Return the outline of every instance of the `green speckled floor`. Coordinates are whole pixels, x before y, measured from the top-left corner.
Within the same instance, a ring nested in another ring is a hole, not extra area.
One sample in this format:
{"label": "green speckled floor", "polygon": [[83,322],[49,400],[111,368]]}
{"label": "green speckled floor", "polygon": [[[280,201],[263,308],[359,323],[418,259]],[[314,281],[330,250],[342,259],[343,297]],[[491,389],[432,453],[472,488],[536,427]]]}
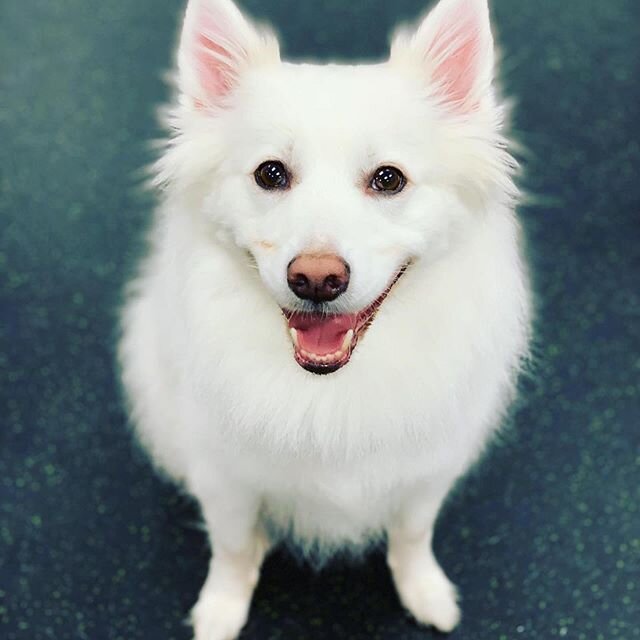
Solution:
{"label": "green speckled floor", "polygon": [[[131,448],[112,366],[114,311],[122,284],[131,269],[152,202],[136,190],[134,173],[151,158],[144,141],[156,136],[153,107],[167,95],[160,76],[169,63],[181,0],[5,0],[0,5],[0,633],[2,640],[187,640],[189,634],[181,619],[195,599],[206,570],[208,553],[192,506],[153,476],[143,457]],[[514,126],[529,149],[526,184],[537,204],[522,210],[539,294],[539,360],[536,380],[525,381],[513,431],[451,501],[440,522],[435,543],[438,556],[463,593],[465,620],[451,640],[553,639],[604,640],[640,638],[640,86],[640,2],[631,0],[495,0],[495,16],[505,53],[505,85],[519,100]],[[317,576],[278,553],[268,561],[243,638],[257,640],[414,640],[436,636],[415,626],[402,612],[379,554],[360,567],[337,566]],[[277,23],[289,56],[380,56],[388,29],[398,19],[414,18],[422,8],[418,0],[318,0],[245,0],[244,7]]]}

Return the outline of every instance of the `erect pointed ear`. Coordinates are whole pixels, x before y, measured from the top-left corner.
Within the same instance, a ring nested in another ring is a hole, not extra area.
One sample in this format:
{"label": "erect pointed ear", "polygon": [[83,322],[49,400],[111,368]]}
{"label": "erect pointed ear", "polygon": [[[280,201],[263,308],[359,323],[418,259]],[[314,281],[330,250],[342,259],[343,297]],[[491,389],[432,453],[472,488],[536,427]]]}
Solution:
{"label": "erect pointed ear", "polygon": [[198,109],[210,106],[220,106],[226,96],[235,88],[244,70],[252,64],[266,64],[279,62],[279,49],[277,39],[272,34],[254,27],[242,14],[231,0],[189,0],[183,26],[178,53],[179,84],[182,92]]}
{"label": "erect pointed ear", "polygon": [[425,77],[434,96],[449,109],[461,115],[475,110],[489,90],[493,77],[494,53],[487,0],[440,0],[439,4],[427,15],[413,34],[401,33],[396,36],[392,44],[391,59],[412,57],[421,64]]}

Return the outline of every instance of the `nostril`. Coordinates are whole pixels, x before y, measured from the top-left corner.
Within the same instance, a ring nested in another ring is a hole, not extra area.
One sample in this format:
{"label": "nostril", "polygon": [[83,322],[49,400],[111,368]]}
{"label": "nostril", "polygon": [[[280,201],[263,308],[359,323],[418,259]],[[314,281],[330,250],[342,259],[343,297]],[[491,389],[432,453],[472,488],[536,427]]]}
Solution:
{"label": "nostril", "polygon": [[344,287],[345,280],[336,275],[330,275],[324,279],[323,286],[331,291],[337,291]]}
{"label": "nostril", "polygon": [[287,279],[289,288],[292,290],[295,295],[303,299],[308,296],[312,288],[308,277],[304,273],[299,273],[290,274]]}
{"label": "nostril", "polygon": [[304,288],[309,286],[309,279],[303,274],[299,273],[294,276],[290,282],[296,288]]}

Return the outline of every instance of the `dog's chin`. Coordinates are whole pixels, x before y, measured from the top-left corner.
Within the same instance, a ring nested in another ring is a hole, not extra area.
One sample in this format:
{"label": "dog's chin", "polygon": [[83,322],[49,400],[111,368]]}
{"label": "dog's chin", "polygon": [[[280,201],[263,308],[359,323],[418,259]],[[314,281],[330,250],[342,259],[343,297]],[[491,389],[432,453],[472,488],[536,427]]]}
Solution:
{"label": "dog's chin", "polygon": [[344,367],[350,360],[355,348],[374,319],[378,310],[406,269],[406,264],[398,272],[384,291],[372,304],[358,312],[349,314],[336,314],[282,309],[287,322],[294,349],[294,358],[301,367],[310,372],[319,375],[330,374]]}

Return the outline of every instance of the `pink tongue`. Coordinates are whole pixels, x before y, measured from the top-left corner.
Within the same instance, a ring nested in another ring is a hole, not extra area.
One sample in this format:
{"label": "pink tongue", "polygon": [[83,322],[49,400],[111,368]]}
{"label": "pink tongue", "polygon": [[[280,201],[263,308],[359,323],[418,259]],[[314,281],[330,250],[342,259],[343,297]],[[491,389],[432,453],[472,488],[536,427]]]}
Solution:
{"label": "pink tongue", "polygon": [[319,355],[327,355],[337,351],[341,348],[346,332],[356,326],[357,314],[326,316],[302,314],[292,314],[288,319],[289,326],[297,330],[298,344],[300,349]]}

